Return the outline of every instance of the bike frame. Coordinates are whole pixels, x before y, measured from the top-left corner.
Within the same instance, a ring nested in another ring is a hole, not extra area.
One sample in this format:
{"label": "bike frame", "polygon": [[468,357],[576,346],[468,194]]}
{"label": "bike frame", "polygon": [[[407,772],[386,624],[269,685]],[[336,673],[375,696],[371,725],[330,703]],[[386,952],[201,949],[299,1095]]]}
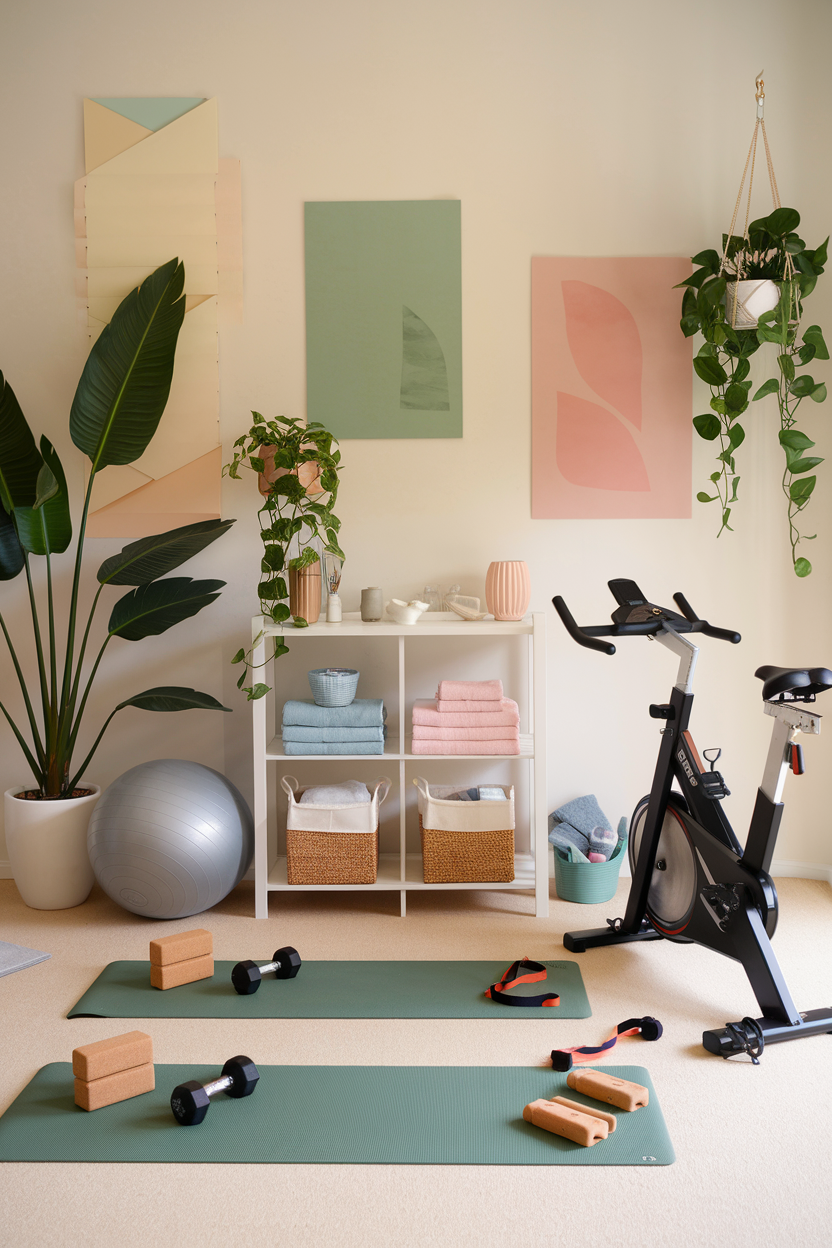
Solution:
{"label": "bike frame", "polygon": [[[651,707],[651,715],[666,720],[624,918],[608,921],[608,927],[564,934],[564,947],[573,952],[631,941],[667,938],[700,943],[743,963],[763,1015],[758,1021],[767,1043],[832,1030],[832,1011],[826,1009],[800,1014],[792,999],[770,943],[777,921],[777,893],[768,872],[782,816],[782,789],[791,758],[791,742],[798,732],[818,734],[821,716],[789,703],[765,702],[765,711],[775,719],[761,787],[758,792],[745,849],[739,843],[717,797],[705,795],[707,776],[688,728],[693,702],[692,680],[699,648],[665,621],[653,637],[680,658],[678,676],[667,705]],[[691,906],[673,929],[664,929],[648,916],[648,897],[665,817],[677,818],[691,848],[697,880]],[[736,1050],[736,1041],[727,1028],[702,1034],[705,1049],[726,1056]],[[674,780],[684,801],[680,802],[672,790]]]}

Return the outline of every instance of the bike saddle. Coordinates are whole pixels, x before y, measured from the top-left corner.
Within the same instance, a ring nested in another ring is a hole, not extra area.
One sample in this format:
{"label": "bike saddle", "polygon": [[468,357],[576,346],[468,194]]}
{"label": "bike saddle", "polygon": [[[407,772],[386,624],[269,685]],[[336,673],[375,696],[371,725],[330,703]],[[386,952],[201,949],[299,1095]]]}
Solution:
{"label": "bike saddle", "polygon": [[832,671],[823,667],[796,669],[766,665],[758,668],[754,675],[763,681],[762,698],[768,701],[777,698],[788,701],[814,700],[814,696],[832,687]]}

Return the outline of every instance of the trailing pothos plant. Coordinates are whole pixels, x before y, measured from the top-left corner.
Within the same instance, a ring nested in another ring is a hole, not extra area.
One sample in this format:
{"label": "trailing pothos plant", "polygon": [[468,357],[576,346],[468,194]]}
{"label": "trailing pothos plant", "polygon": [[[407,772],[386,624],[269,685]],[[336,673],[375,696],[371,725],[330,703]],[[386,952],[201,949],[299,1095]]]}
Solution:
{"label": "trailing pothos plant", "polygon": [[[303,425],[298,419],[279,416],[268,422],[259,412],[252,412],[254,423],[235,443],[233,460],[222,471],[238,481],[242,466],[258,474],[264,501],[258,512],[263,544],[258,591],[262,614],[278,625],[292,619],[296,627],[307,627],[307,620],[291,612],[290,575],[319,561],[321,551],[345,559],[337,538],[341,524],[333,509],[338,495],[341,455],[335,438],[318,421]],[[241,648],[231,662],[245,665],[236,686],[244,691],[249,701],[262,697],[271,687],[254,679],[253,648],[262,638],[262,631],[248,650]],[[289,652],[283,635],[273,637],[273,658]]]}
{"label": "trailing pothos plant", "polygon": [[[0,623],[20,688],[28,725],[28,741],[3,703],[0,707],[23,752],[42,798],[72,797],[113,716],[128,705],[160,713],[192,709],[229,710],[209,695],[184,687],[155,687],[123,699],[111,712],[80,765],[72,762],[90,692],[106,649],[115,636],[133,642],[162,632],[195,614],[219,596],[223,581],[172,577],[160,579],[222,535],[234,521],[208,520],[133,542],[103,562],[97,573],[99,584],[83,624],[79,622],[82,562],[86,527],[95,477],[110,464],[130,464],[143,453],[156,431],[169,395],[177,340],[185,310],[183,266],[174,259],[158,269],[123,300],[91,350],[73,400],[68,426],[73,443],[90,458],[89,476],[77,538],[70,601],[63,629],[59,624],[53,593],[53,557],[67,551],[73,538],[69,499],[63,468],[52,444],[43,436],[38,448],[11,386],[0,375],[0,581],[10,581],[25,571],[37,663],[35,679],[27,679],[2,613]],[[85,661],[99,599],[107,586],[132,586],[112,607],[105,636],[91,665]],[[45,609],[34,584],[33,557],[45,560]]]}
{"label": "trailing pothos plant", "polygon": [[[747,435],[741,420],[750,403],[776,393],[780,418],[779,439],[785,459],[781,486],[786,502],[793,567],[799,577],[810,575],[812,563],[798,552],[798,543],[815,538],[799,532],[798,517],[808,504],[818,479],[813,471],[824,460],[806,453],[816,444],[796,426],[799,405],[807,397],[819,404],[826,398],[826,385],[799,371],[814,359],[825,360],[830,357],[819,325],[811,325],[801,333],[803,299],[811,293],[827,261],[828,239],[814,250],[808,249],[796,231],[801,218],[795,209],[781,207],[750,224],[745,236],[723,235],[722,254],[710,248],[691,258],[698,267],[684,282],[681,328],[687,338],[700,331],[706,340],[693,360],[695,371],[711,388],[710,412],[696,416],[692,422],[701,438],[720,443],[716,469],[710,477],[714,493],[700,491],[696,498],[702,503],[719,503],[721,532],[732,529],[729,520],[738,499],[739,476],[735,455]],[[734,281],[765,278],[777,282],[781,294],[775,307],[760,316],[754,328],[733,327]],[[750,397],[750,358],[765,342],[777,345],[777,375],[767,381]]]}

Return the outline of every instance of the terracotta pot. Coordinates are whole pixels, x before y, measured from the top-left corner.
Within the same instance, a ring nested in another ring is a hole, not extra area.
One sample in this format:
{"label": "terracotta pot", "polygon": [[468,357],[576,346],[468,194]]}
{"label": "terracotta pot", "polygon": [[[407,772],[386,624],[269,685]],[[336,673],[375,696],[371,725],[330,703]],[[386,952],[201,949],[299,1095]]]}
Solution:
{"label": "terracotta pot", "polygon": [[4,803],[6,844],[14,880],[24,902],[29,907],[42,910],[70,908],[85,902],[92,888],[94,876],[87,851],[87,833],[89,820],[101,791],[98,786],[83,783],[78,786],[93,790],[87,797],[47,800],[21,799],[15,795],[27,790],[22,785],[4,792]]}
{"label": "terracotta pot", "polygon": [[300,569],[288,569],[288,578],[290,601],[290,612],[293,617],[300,616],[306,620],[308,624],[314,624],[318,619],[321,608],[322,579],[320,561]]}
{"label": "terracotta pot", "polygon": [[488,611],[499,621],[517,621],[523,618],[528,608],[530,600],[530,578],[528,566],[525,561],[504,561],[490,563],[486,578],[486,600]]}
{"label": "terracotta pot", "polygon": [[[266,467],[265,472],[258,474],[258,487],[262,496],[268,496],[270,485],[276,480],[285,475],[290,470],[274,467],[274,458],[277,448],[273,445],[266,445],[257,448],[257,456],[264,460]],[[312,496],[323,493],[319,482],[321,470],[318,464],[310,462],[301,465],[296,472],[299,480],[306,488],[307,495]]]}

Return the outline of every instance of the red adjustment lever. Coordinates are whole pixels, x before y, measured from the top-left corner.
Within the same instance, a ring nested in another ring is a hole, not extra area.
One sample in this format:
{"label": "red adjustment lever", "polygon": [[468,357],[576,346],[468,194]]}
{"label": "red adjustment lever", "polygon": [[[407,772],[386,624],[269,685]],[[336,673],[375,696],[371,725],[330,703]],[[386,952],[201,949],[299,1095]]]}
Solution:
{"label": "red adjustment lever", "polygon": [[805,766],[802,745],[794,743],[791,746],[791,769],[795,775],[802,775],[805,771]]}

